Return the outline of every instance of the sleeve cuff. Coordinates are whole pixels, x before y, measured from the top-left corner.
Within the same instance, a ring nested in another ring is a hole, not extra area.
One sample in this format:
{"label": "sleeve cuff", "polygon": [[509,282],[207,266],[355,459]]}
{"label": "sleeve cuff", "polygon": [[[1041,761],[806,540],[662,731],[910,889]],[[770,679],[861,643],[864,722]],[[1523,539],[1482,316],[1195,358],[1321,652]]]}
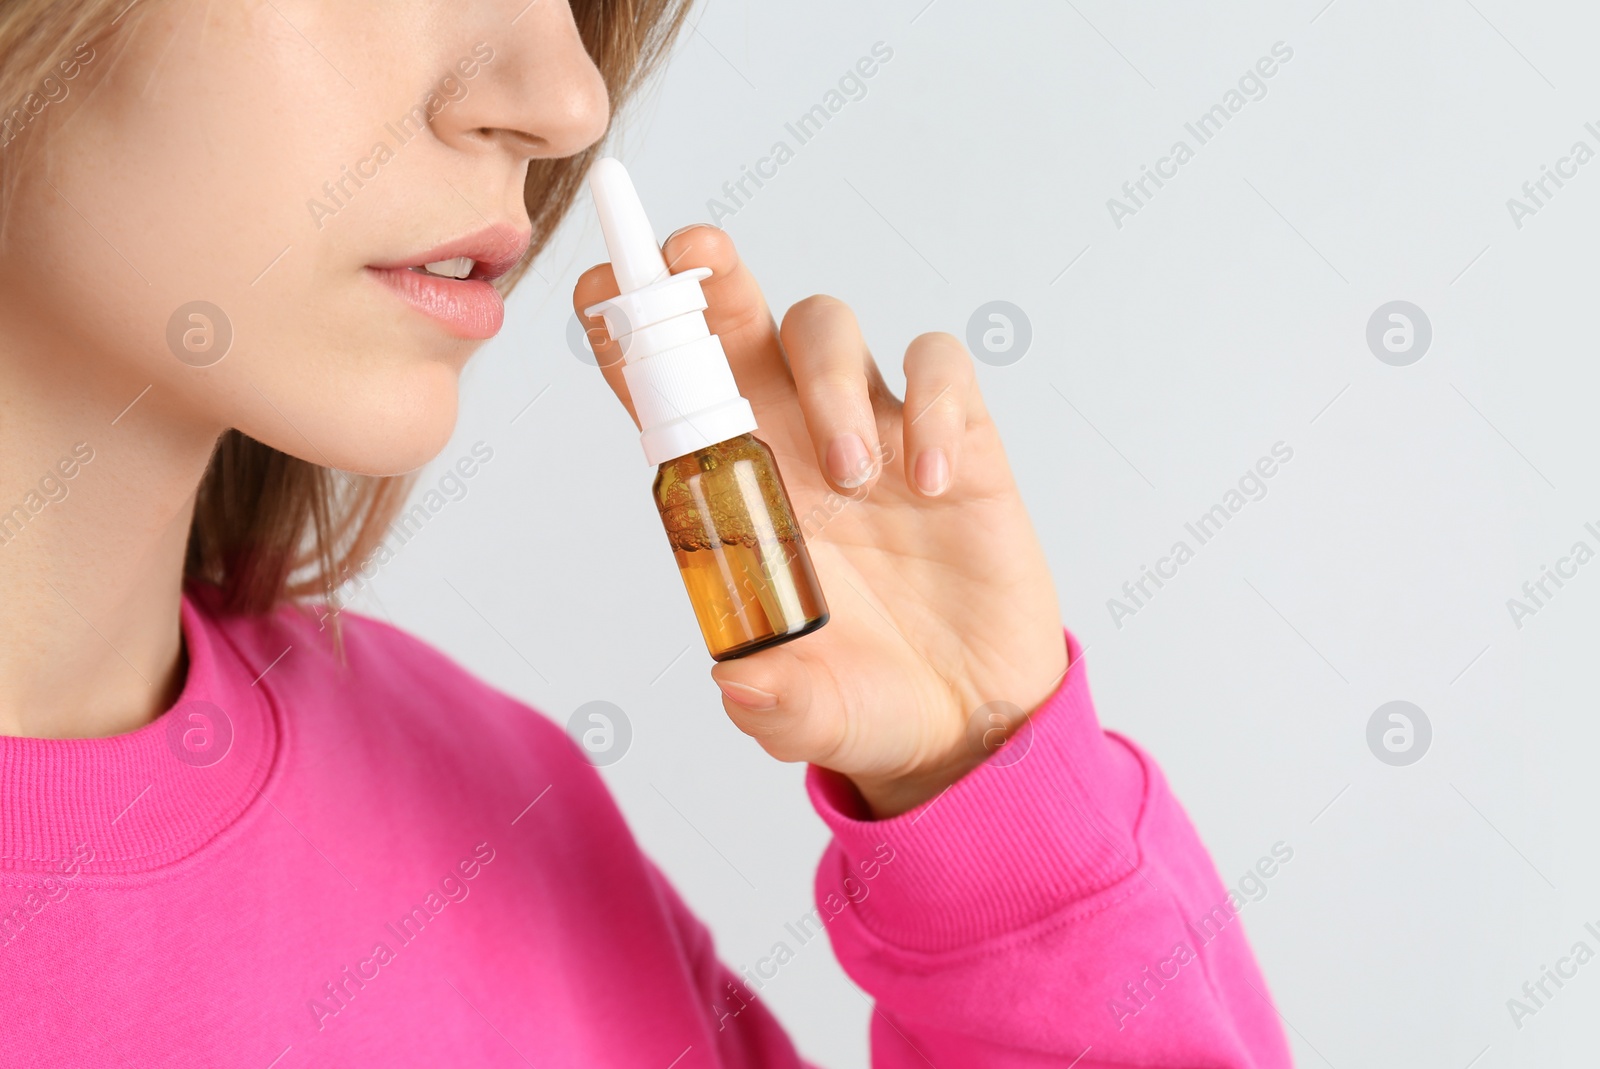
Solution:
{"label": "sleeve cuff", "polygon": [[874,821],[848,778],[813,765],[808,769],[807,786],[813,805],[835,835],[819,867],[815,890],[820,910],[831,916],[852,908],[857,922],[886,943],[923,952],[948,951],[1019,929],[1107,888],[1135,871],[1139,860],[1135,833],[1145,793],[1145,769],[1133,749],[1101,730],[1090,697],[1080,643],[1065,632],[1070,668],[1059,686],[1003,748],[931,801],[887,820]]}

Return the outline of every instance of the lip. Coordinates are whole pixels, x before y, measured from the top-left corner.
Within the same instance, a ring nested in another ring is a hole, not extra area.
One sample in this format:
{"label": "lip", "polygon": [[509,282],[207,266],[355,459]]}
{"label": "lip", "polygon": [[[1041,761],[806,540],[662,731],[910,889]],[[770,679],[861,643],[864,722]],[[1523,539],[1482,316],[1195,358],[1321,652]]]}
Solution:
{"label": "lip", "polygon": [[[481,341],[497,334],[504,322],[504,302],[493,282],[508,273],[525,255],[531,241],[531,231],[492,226],[478,232],[439,245],[404,259],[368,265],[367,270],[413,308],[435,320],[458,338]],[[476,263],[470,276],[462,281],[428,275],[414,268],[458,257],[471,257]]]}

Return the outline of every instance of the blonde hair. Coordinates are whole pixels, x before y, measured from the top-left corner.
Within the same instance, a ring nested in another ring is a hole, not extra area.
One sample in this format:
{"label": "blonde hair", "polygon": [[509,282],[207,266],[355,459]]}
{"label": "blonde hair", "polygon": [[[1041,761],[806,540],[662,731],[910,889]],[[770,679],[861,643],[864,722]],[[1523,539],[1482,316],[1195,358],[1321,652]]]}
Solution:
{"label": "blonde hair", "polygon": [[[228,610],[263,613],[284,600],[329,597],[375,552],[412,486],[413,476],[378,477],[348,475],[288,455],[233,430],[222,436],[202,481],[188,543],[185,579],[218,585]],[[0,137],[0,188],[7,203],[22,159],[44,131],[33,128],[63,78],[73,78],[83,62],[100,62],[132,15],[160,0],[0,0]],[[624,106],[666,56],[693,0],[570,0],[578,30],[609,91],[613,115]],[[594,146],[574,158],[532,160],[523,192],[535,235],[527,258],[497,285],[506,293],[520,280],[569,209],[600,146]]]}

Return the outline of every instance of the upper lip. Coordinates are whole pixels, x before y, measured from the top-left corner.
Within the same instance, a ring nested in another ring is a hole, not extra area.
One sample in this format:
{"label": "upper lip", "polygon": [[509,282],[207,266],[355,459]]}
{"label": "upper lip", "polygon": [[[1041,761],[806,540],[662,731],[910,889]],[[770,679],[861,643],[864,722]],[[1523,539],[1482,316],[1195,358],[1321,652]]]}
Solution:
{"label": "upper lip", "polygon": [[470,278],[491,282],[506,274],[526,255],[532,236],[531,230],[517,230],[507,226],[491,226],[475,233],[443,243],[427,251],[400,260],[370,265],[379,269],[405,269],[467,256],[476,262]]}

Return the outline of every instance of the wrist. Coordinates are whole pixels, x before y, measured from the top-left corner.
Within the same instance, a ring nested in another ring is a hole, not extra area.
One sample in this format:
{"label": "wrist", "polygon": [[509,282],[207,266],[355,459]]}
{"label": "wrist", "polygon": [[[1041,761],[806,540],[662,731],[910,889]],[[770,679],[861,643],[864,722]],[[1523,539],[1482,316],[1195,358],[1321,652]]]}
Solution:
{"label": "wrist", "polygon": [[873,820],[886,820],[910,811],[934,799],[983,762],[985,755],[957,754],[960,759],[921,773],[887,777],[845,776],[861,796]]}
{"label": "wrist", "polygon": [[1032,745],[1031,717],[1056,693],[1067,674],[1068,662],[1066,656],[1038,700],[1025,709],[1007,701],[992,701],[977,708],[967,719],[954,744],[938,759],[914,769],[890,775],[844,773],[861,796],[874,820],[890,819],[933,800],[986,761],[1007,764],[1020,760]]}
{"label": "wrist", "polygon": [[[888,819],[874,817],[851,778],[812,764],[806,785],[812,802],[834,837],[818,873],[818,900],[850,901],[833,925],[858,930],[875,945],[927,954],[948,952],[1025,928],[1100,893],[1128,893],[1146,885],[1131,877],[1139,852],[1134,833],[1158,772],[1129,744],[1104,734],[1096,718],[1075,640],[1069,635],[1075,667],[1011,740],[955,784],[916,809]],[[926,968],[926,958],[918,958],[907,967]]]}

